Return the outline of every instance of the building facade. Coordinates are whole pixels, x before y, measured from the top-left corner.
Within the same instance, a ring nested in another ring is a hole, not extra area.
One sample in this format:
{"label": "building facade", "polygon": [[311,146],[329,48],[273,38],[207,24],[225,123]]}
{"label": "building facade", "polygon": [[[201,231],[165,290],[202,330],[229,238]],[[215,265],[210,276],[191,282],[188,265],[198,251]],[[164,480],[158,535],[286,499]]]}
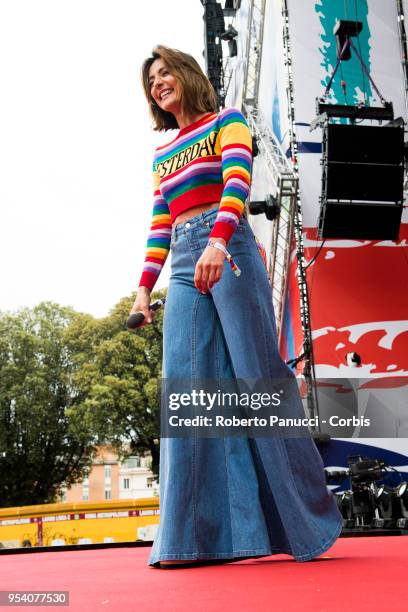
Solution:
{"label": "building facade", "polygon": [[137,499],[159,496],[159,486],[150,468],[151,464],[150,456],[142,457],[134,455],[120,464],[116,452],[109,446],[100,446],[88,474],[83,480],[64,491],[60,501],[67,502],[78,502],[85,501],[96,502],[119,499]]}

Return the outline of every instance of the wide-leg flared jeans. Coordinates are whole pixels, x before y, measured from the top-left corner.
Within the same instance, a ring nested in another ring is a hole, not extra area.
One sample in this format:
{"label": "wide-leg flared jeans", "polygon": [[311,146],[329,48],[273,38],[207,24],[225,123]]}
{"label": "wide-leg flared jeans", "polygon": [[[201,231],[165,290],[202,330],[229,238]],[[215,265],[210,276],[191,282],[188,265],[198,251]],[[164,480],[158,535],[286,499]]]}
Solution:
{"label": "wide-leg flared jeans", "polygon": [[[156,566],[160,560],[232,559],[286,553],[301,561],[311,560],[329,548],[341,533],[342,519],[332,494],[326,486],[322,460],[312,437],[231,437],[207,438],[193,436],[185,438],[162,438],[160,452],[160,522],[148,564]],[[235,276],[226,260],[221,279],[208,294],[202,295],[194,285],[195,266],[206,246],[218,209],[210,209],[173,228],[171,240],[171,272],[163,324],[163,379],[289,378],[295,376],[279,355],[271,291],[265,267],[248,221],[243,216],[227,246],[241,271],[241,276]],[[303,406],[299,394],[291,411],[304,418]]]}

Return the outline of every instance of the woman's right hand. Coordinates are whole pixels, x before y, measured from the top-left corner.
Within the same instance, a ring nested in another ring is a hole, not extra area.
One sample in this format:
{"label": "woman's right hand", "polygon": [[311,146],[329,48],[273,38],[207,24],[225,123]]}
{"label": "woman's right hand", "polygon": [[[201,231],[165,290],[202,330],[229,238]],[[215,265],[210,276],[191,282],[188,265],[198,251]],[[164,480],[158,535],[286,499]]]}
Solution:
{"label": "woman's right hand", "polygon": [[140,326],[141,327],[152,322],[155,314],[154,311],[150,310],[150,295],[151,291],[146,287],[142,286],[138,288],[138,289],[136,298],[131,310],[130,313],[131,314],[138,312],[142,312],[145,318],[143,322]]}

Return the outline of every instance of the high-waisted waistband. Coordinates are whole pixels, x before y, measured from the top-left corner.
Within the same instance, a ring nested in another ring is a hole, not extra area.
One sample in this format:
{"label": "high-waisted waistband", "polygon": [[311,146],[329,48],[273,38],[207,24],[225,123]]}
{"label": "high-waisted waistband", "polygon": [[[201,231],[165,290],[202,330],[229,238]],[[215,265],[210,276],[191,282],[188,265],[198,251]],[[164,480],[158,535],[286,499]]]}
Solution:
{"label": "high-waisted waistband", "polygon": [[192,217],[185,222],[179,223],[172,228],[172,232],[171,236],[173,240],[181,234],[183,234],[190,230],[201,226],[203,227],[207,227],[212,219],[215,218],[218,212],[218,208],[213,208]]}

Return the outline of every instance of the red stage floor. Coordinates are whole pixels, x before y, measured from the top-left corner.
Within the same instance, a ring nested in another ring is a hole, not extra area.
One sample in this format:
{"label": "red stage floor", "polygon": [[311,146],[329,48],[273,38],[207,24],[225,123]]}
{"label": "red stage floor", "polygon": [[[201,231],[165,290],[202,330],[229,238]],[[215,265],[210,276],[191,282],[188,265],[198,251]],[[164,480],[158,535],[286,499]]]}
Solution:
{"label": "red stage floor", "polygon": [[[150,568],[146,565],[150,548],[125,548],[5,555],[0,555],[0,590],[70,590],[70,603],[69,612],[105,610],[125,612],[136,612],[226,611],[253,612],[258,610],[279,612],[306,610],[321,612],[374,610],[382,607],[393,612],[408,610],[407,586],[408,570],[408,538],[404,536],[340,538],[328,552],[312,562],[300,563],[285,555],[243,561],[226,565],[168,570]],[[56,609],[39,606],[36,610]]]}

